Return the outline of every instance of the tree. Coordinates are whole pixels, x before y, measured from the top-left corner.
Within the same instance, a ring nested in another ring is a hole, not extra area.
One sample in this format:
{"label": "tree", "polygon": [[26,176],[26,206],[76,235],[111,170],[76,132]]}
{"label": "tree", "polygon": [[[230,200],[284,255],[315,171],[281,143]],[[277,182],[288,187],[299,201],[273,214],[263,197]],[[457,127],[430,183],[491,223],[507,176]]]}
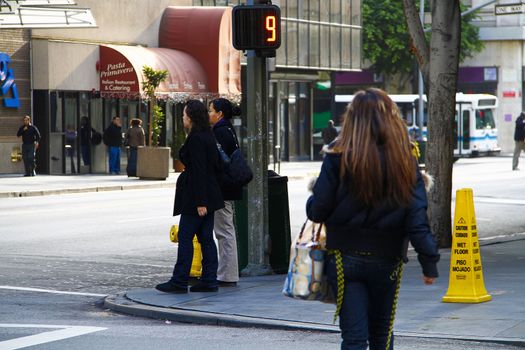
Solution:
{"label": "tree", "polygon": [[155,92],[161,83],[167,79],[168,74],[168,70],[156,70],[144,64],[143,69],[143,74],[145,79],[142,83],[144,92],[150,101],[151,105],[149,116],[149,124],[148,140],[150,146],[158,146],[161,129],[161,124],[164,118],[164,114],[161,107],[158,107]]}
{"label": "tree", "polygon": [[[402,80],[410,79],[414,72],[414,58],[408,49],[410,38],[408,31],[403,8],[403,0],[364,0],[362,5],[363,23],[363,50],[364,58],[370,61],[375,72],[387,75],[401,74]],[[479,28],[469,22],[477,15],[469,14],[461,19],[461,39],[460,62],[482,50],[484,46],[479,39]],[[430,32],[426,38],[429,39]]]}
{"label": "tree", "polygon": [[432,18],[432,28],[429,44],[422,27],[414,0],[403,0],[404,9],[411,43],[410,50],[416,58],[422,73],[427,91],[428,101],[428,143],[426,149],[426,170],[435,177],[435,185],[429,193],[429,218],[432,231],[436,234],[441,247],[451,247],[451,202],[454,137],[455,97],[460,53],[461,31],[461,13],[459,0],[430,0],[430,10]]}

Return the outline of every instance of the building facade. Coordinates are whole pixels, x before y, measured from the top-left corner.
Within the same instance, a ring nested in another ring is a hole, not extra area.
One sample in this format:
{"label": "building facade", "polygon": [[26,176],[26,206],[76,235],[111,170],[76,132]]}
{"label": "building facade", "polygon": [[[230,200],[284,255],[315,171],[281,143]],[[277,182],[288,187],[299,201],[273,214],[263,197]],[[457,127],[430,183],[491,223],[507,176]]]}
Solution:
{"label": "building facade", "polygon": [[[229,97],[244,106],[245,57],[231,47],[231,7],[245,2],[237,1],[156,0],[77,0],[78,6],[90,8],[97,23],[97,28],[68,29],[40,29],[5,31],[14,37],[2,36],[0,49],[11,56],[11,65],[16,73],[20,108],[14,109],[0,108],[0,152],[9,156],[20,143],[15,136],[23,115],[31,114],[43,137],[37,156],[37,172],[56,174],[102,173],[107,171],[106,147],[102,144],[89,144],[89,163],[82,156],[81,127],[86,120],[95,131],[102,132],[109,124],[113,116],[122,117],[124,133],[132,118],[141,118],[147,128],[148,103],[141,92],[141,68],[144,64],[169,71],[171,80],[161,86],[158,96],[166,115],[161,145],[172,145],[179,123],[183,102],[189,98],[199,98],[205,101],[218,96]],[[273,160],[308,160],[313,158],[312,125],[313,112],[312,99],[316,82],[324,79],[334,71],[348,71],[360,69],[361,27],[360,0],[335,0],[325,1],[301,0],[274,1],[282,10],[282,45],[274,59],[268,59],[270,74],[268,129],[269,153]],[[0,173],[19,173],[22,168],[21,163],[6,156],[0,160]],[[233,122],[241,135],[245,135],[246,109],[244,115]],[[125,167],[126,159],[123,155],[121,167]]]}

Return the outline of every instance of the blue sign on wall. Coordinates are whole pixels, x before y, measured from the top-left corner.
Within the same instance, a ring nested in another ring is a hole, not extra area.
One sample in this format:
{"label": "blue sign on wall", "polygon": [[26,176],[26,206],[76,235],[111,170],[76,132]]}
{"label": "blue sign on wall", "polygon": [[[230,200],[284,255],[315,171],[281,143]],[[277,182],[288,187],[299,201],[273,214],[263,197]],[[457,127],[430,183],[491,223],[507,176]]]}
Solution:
{"label": "blue sign on wall", "polygon": [[10,61],[10,57],[7,53],[0,52],[0,96],[3,96],[3,103],[4,107],[11,108],[18,108],[20,104],[19,99],[16,83],[15,84],[13,69],[8,68],[8,64]]}

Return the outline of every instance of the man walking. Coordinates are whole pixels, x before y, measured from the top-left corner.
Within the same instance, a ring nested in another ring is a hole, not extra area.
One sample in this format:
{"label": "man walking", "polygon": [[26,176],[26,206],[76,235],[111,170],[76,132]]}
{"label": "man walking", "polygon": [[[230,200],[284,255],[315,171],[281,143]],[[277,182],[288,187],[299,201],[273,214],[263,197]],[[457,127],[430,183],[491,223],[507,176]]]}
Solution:
{"label": "man walking", "polygon": [[515,170],[519,170],[518,165],[521,151],[525,151],[525,112],[522,112],[516,120],[515,125],[515,134],[514,132],[515,147],[513,156],[513,160],[512,169]]}
{"label": "man walking", "polygon": [[39,130],[33,125],[32,125],[30,116],[26,115],[23,119],[23,125],[19,129],[17,133],[17,137],[22,137],[23,144],[22,145],[22,158],[24,163],[25,171],[24,176],[35,176],[36,174],[35,170],[36,166],[35,157],[35,152],[38,147],[41,136]]}
{"label": "man walking", "polygon": [[121,122],[120,118],[116,116],[112,118],[112,122],[104,132],[103,137],[104,143],[108,146],[109,162],[109,170],[111,174],[120,174],[120,148],[122,145]]}

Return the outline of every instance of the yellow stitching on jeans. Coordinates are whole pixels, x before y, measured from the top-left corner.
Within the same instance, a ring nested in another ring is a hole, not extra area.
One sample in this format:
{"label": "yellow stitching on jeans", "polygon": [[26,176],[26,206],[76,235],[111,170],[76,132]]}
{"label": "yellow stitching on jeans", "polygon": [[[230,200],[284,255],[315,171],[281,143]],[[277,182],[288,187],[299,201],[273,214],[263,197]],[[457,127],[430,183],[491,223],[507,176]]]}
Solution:
{"label": "yellow stitching on jeans", "polygon": [[387,340],[386,346],[386,350],[389,350],[392,336],[395,317],[398,299],[400,288],[404,265],[402,260],[398,265],[392,273],[390,277],[391,281],[397,278],[396,284],[396,288],[393,303],[391,316],[388,335]]}
{"label": "yellow stitching on jeans", "polygon": [[343,301],[345,283],[344,282],[344,275],[342,259],[341,252],[338,250],[332,250],[328,253],[335,255],[335,261],[337,277],[337,288],[336,305],[336,309],[333,320],[333,325],[336,322],[341,310]]}

